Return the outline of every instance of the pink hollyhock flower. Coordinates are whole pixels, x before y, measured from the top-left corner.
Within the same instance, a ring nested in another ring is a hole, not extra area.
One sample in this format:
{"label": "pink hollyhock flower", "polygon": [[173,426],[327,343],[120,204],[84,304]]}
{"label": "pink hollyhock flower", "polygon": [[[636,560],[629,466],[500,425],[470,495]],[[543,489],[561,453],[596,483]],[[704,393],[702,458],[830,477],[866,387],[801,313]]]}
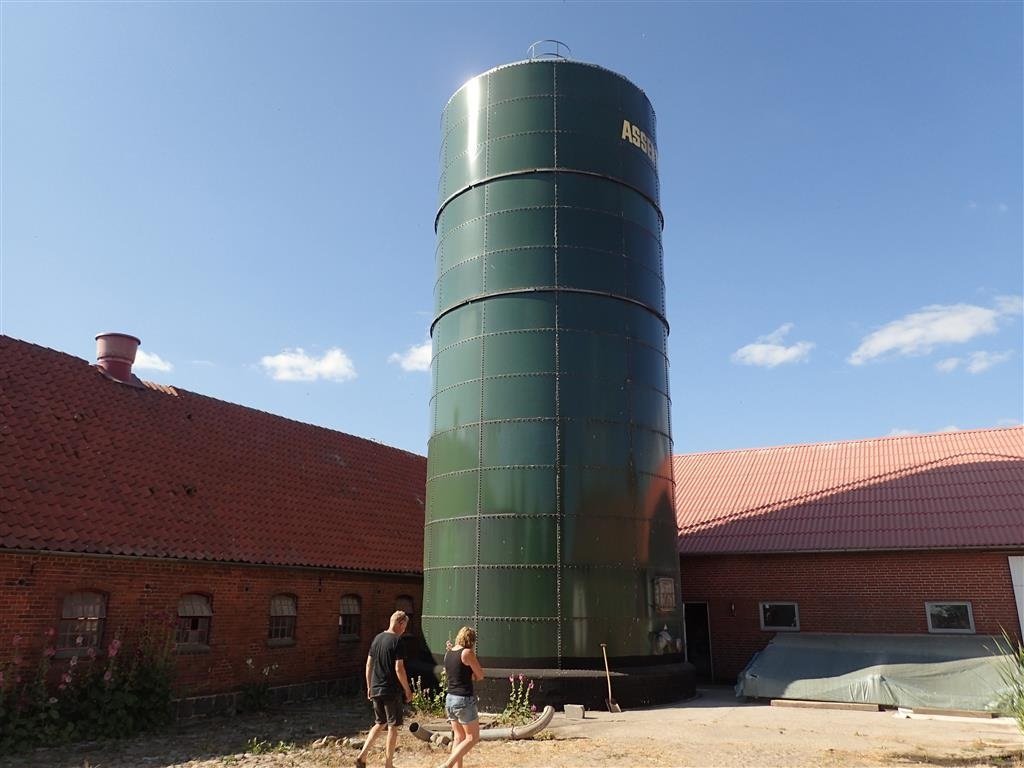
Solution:
{"label": "pink hollyhock flower", "polygon": [[90,646],[87,651],[87,655],[89,659],[94,659],[96,655],[96,651],[95,647],[91,646]]}
{"label": "pink hollyhock flower", "polygon": [[66,684],[62,683],[58,686],[58,690],[62,691],[66,689]]}
{"label": "pink hollyhock flower", "polygon": [[528,686],[528,690],[532,690],[534,687],[534,682],[532,681],[531,680]]}
{"label": "pink hollyhock flower", "polygon": [[106,682],[110,682],[112,678],[112,674],[111,670],[107,670],[104,674],[102,679]]}
{"label": "pink hollyhock flower", "polygon": [[508,679],[510,683],[514,683],[514,677],[510,675]]}
{"label": "pink hollyhock flower", "polygon": [[56,635],[56,631],[54,627],[50,627],[45,630],[44,634],[47,638],[51,638]]}
{"label": "pink hollyhock flower", "polygon": [[71,667],[75,667],[78,663],[78,657],[76,656],[72,656],[69,662],[69,666]]}
{"label": "pink hollyhock flower", "polygon": [[523,674],[519,674],[518,677],[519,681],[522,682],[524,678],[524,676]]}
{"label": "pink hollyhock flower", "polygon": [[531,712],[534,712],[534,714],[537,710],[537,706],[535,705],[531,705]]}
{"label": "pink hollyhock flower", "polygon": [[55,655],[56,651],[54,647],[50,646],[44,650],[44,654],[47,658],[51,658]]}
{"label": "pink hollyhock flower", "polygon": [[108,647],[108,656],[112,658],[116,657],[121,647],[121,641],[115,638],[116,639],[112,640]]}
{"label": "pink hollyhock flower", "polygon": [[78,635],[75,639],[75,642],[76,646],[82,646],[84,641],[84,637],[82,635]]}
{"label": "pink hollyhock flower", "polygon": [[72,677],[70,673],[64,673],[61,678],[61,679],[64,684],[68,684],[72,681]]}

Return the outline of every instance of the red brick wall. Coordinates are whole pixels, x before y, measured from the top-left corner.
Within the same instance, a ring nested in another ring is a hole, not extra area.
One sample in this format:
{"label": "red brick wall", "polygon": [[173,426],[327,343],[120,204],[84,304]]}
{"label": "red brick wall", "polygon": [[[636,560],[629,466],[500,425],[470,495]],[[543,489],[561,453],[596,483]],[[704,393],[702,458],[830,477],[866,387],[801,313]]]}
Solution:
{"label": "red brick wall", "polygon": [[[333,570],[230,565],[120,558],[0,553],[0,665],[13,657],[12,637],[20,633],[24,638],[23,656],[33,665],[43,647],[43,631],[57,625],[63,594],[86,589],[108,594],[104,645],[117,634],[126,635],[139,626],[146,615],[155,611],[176,611],[179,596],[190,591],[210,595],[213,614],[209,652],[177,656],[177,692],[181,697],[236,690],[247,680],[246,659],[251,658],[257,667],[278,664],[270,682],[276,685],[362,675],[370,639],[385,627],[399,595],[411,595],[419,612],[422,589],[420,577],[348,574]],[[297,596],[296,644],[278,648],[267,647],[269,605],[272,594],[287,593]],[[340,597],[345,594],[358,594],[362,600],[362,636],[359,642],[338,643],[338,617]]]}
{"label": "red brick wall", "polygon": [[1020,632],[1007,556],[1022,552],[954,551],[947,552],[841,553],[765,555],[682,556],[681,561],[682,594],[685,602],[708,602],[713,667],[717,679],[733,680],[753,655],[767,644],[775,632],[760,630],[759,601],[797,601],[801,631],[848,633],[928,633],[925,601],[970,600],[977,634],[1000,634],[1002,628],[1019,636]]}

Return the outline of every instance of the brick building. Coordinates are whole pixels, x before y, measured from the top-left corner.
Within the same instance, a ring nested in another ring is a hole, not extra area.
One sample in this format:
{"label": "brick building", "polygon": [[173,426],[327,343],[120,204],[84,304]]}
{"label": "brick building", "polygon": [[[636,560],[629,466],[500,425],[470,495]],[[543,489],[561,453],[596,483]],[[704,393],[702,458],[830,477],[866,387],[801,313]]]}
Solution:
{"label": "brick building", "polygon": [[275,665],[273,685],[303,685],[304,695],[361,676],[369,642],[397,606],[416,614],[421,599],[425,457],[167,386],[143,382],[130,373],[130,361],[113,350],[99,364],[0,335],[0,664],[14,657],[10,638],[19,633],[29,646],[26,658],[38,657],[46,628],[57,630],[57,665],[94,647],[101,654],[111,639],[137,629],[153,611],[168,615],[174,626],[179,694],[190,697],[236,690],[248,679],[247,659],[258,668]]}
{"label": "brick building", "polygon": [[1024,626],[1024,427],[1017,427],[675,456],[674,463],[679,543],[689,659],[705,677],[733,680],[753,656],[779,632],[866,634],[999,634],[1002,629],[1021,637]]}

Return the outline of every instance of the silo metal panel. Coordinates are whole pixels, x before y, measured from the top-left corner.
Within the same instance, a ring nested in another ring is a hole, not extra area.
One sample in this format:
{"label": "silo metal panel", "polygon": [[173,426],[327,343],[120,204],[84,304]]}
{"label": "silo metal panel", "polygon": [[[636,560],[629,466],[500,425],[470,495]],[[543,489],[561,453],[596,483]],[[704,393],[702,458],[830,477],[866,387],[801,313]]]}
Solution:
{"label": "silo metal panel", "polygon": [[482,657],[528,666],[574,666],[595,661],[602,641],[615,656],[642,657],[652,654],[652,634],[666,624],[676,636],[682,631],[679,610],[658,612],[652,602],[656,577],[679,578],[671,500],[671,453],[661,228],[654,112],[644,93],[622,77],[599,67],[566,61],[532,61],[498,68],[471,80],[454,95],[443,112],[437,235],[430,444],[428,452],[427,533],[423,629],[435,651],[464,623],[478,627]]}

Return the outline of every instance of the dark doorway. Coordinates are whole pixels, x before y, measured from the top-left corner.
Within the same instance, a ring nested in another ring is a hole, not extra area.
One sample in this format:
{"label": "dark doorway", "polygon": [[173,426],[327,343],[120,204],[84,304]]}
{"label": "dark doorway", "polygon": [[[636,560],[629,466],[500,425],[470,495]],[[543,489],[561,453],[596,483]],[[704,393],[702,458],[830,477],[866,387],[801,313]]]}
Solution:
{"label": "dark doorway", "polygon": [[687,660],[695,667],[697,680],[710,681],[713,677],[713,669],[707,603],[684,603]]}

